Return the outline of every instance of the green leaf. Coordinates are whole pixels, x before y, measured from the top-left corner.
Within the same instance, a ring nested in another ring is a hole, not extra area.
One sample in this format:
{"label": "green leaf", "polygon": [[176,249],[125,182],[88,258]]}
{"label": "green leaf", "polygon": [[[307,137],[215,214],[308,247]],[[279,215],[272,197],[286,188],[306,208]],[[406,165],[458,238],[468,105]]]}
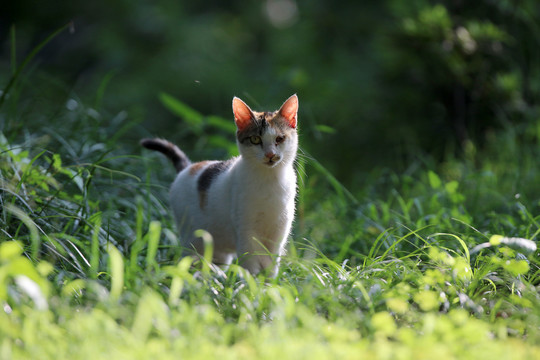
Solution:
{"label": "green leaf", "polygon": [[504,245],[509,247],[524,254],[531,254],[537,251],[537,246],[535,242],[531,240],[522,238],[512,237],[506,237],[499,235],[494,235],[490,238],[489,243],[493,246]]}
{"label": "green leaf", "polygon": [[413,296],[414,300],[420,307],[423,311],[431,311],[437,308],[438,308],[439,304],[438,296],[435,292],[427,290],[426,290],[418,292]]}
{"label": "green leaf", "polygon": [[191,127],[194,132],[200,133],[202,128],[204,119],[203,115],[198,112],[184,103],[170,95],[163,92],[159,94],[159,99],[164,106],[170,111],[174,114],[180,117]]}
{"label": "green leaf", "polygon": [[394,312],[398,314],[406,314],[409,309],[409,303],[405,300],[400,298],[394,297],[395,298],[390,298],[386,300],[386,304],[389,309]]}
{"label": "green leaf", "polygon": [[206,117],[206,120],[208,124],[209,125],[216,128],[226,131],[226,132],[231,134],[235,134],[237,129],[236,126],[232,120],[228,120],[218,116],[211,115]]}
{"label": "green leaf", "polygon": [[335,134],[337,131],[336,129],[331,127],[327,125],[321,124],[317,125],[314,127],[319,131],[323,133],[331,134]]}
{"label": "green leaf", "polygon": [[53,162],[52,164],[55,170],[58,170],[62,168],[62,162],[60,154],[55,153],[54,155],[53,153]]}
{"label": "green leaf", "polygon": [[372,316],[371,323],[377,333],[387,336],[393,335],[397,331],[397,327],[392,316],[386,311],[376,313]]}
{"label": "green leaf", "polygon": [[450,195],[455,194],[459,186],[459,183],[456,181],[452,181],[445,184],[445,189]]}
{"label": "green leaf", "polygon": [[21,243],[18,241],[7,241],[1,244],[0,245],[0,260],[4,261],[13,259],[21,255],[23,251],[23,247]]}
{"label": "green leaf", "polygon": [[523,275],[527,273],[528,272],[530,268],[528,262],[525,260],[509,260],[504,263],[504,266],[505,270],[509,271],[513,276]]}
{"label": "green leaf", "polygon": [[442,183],[438,175],[432,171],[429,171],[428,174],[428,178],[430,185],[433,189],[438,189],[440,188]]}
{"label": "green leaf", "polygon": [[63,297],[64,296],[73,296],[79,293],[84,289],[86,288],[86,281],[82,279],[77,279],[70,281],[63,286],[61,292]]}

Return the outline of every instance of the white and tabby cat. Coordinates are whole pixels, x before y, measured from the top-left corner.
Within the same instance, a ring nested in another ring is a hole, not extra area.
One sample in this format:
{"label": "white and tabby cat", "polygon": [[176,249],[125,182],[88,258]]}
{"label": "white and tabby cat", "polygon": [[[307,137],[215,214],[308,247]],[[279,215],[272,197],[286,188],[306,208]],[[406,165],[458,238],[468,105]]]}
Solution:
{"label": "white and tabby cat", "polygon": [[194,249],[200,254],[204,252],[202,240],[192,235],[196,229],[205,229],[212,235],[214,242],[214,264],[229,264],[235,256],[239,258],[239,263],[254,275],[265,269],[275,275],[294,217],[296,185],[296,176],[293,164],[298,147],[297,122],[298,98],[293,94],[276,112],[254,112],[240,98],[234,97],[232,106],[237,129],[237,143],[240,155],[226,161],[205,161],[192,163],[180,149],[168,141],[160,139],[145,139],[140,142],[144,147],[162,152],[172,160],[178,174],[170,189],[170,198],[183,246],[189,249]]}

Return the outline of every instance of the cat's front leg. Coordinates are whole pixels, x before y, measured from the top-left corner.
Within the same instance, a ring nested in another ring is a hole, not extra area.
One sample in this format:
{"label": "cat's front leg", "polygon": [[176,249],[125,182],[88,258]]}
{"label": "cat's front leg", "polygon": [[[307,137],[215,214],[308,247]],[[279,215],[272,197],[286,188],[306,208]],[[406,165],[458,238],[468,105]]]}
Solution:
{"label": "cat's front leg", "polygon": [[249,242],[245,238],[237,243],[238,263],[253,275],[256,275],[262,271],[266,271],[269,276],[274,277],[277,273],[279,262],[279,255],[271,253],[268,249],[255,238],[252,237]]}

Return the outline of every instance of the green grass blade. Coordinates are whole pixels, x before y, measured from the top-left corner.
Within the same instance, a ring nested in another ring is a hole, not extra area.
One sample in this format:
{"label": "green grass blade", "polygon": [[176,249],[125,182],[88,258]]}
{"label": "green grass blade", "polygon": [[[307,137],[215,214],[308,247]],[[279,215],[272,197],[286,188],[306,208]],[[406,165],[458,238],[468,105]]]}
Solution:
{"label": "green grass blade", "polygon": [[130,253],[129,268],[128,277],[131,278],[131,276],[136,274],[139,269],[138,258],[139,253],[142,249],[144,245],[142,231],[143,233],[143,206],[142,201],[139,197],[137,200],[136,222],[135,225],[135,240],[130,248]]}
{"label": "green grass blade", "polygon": [[158,248],[161,232],[161,223],[158,221],[152,221],[149,226],[149,231],[147,235],[148,237],[148,246],[146,258],[146,268],[147,272],[151,267],[157,268],[156,256]]}
{"label": "green grass blade", "polygon": [[27,178],[31,173],[33,164],[44,154],[48,151],[44,150],[33,157],[21,176],[21,178],[17,185],[17,186],[16,190],[19,191],[24,184]]}
{"label": "green grass blade", "polygon": [[37,260],[39,255],[39,251],[41,243],[41,241],[37,227],[33,220],[23,211],[19,208],[11,204],[5,204],[4,207],[5,210],[14,215],[28,228],[30,234],[31,246],[31,250],[30,252],[32,259]]}
{"label": "green grass blade", "polygon": [[[15,83],[21,73],[27,65],[44,46],[66,29],[73,27],[73,23],[70,22],[60,28],[47,37],[47,38],[37,45],[27,56],[23,61],[20,66],[18,66],[14,73],[5,87],[0,97],[0,108],[3,104],[5,99],[11,88]],[[12,37],[15,35],[13,30]],[[14,52],[12,49],[12,53]]]}
{"label": "green grass blade", "polygon": [[131,330],[137,340],[144,342],[150,334],[154,326],[157,326],[158,330],[165,327],[168,331],[168,326],[167,322],[168,318],[166,310],[167,308],[159,295],[154,292],[147,290],[141,297],[136,310],[133,324]]}
{"label": "green grass blade", "polygon": [[113,245],[109,243],[107,248],[107,252],[109,256],[109,270],[111,278],[111,283],[110,296],[112,300],[118,300],[122,292],[124,284],[124,264],[123,257],[119,250]]}
{"label": "green grass blade", "polygon": [[188,272],[193,262],[193,257],[185,256],[187,257],[182,258],[176,267],[168,267],[166,271],[172,276],[171,286],[169,292],[168,301],[169,305],[174,306],[178,305],[182,291],[184,287],[185,282],[189,282],[193,280],[193,276]]}
{"label": "green grass blade", "polygon": [[16,72],[17,65],[16,54],[16,30],[15,25],[14,23],[11,27],[10,31],[11,39],[11,66],[12,76],[14,76]]}
{"label": "green grass blade", "polygon": [[339,197],[348,199],[354,204],[358,206],[359,202],[353,194],[338,180],[333,176],[331,172],[327,169],[319,162],[312,156],[310,154],[306,153],[307,156],[309,156],[310,160],[308,163],[325,176],[325,177],[335,190]]}
{"label": "green grass blade", "polygon": [[448,233],[437,233],[430,236],[448,236],[452,237],[458,241],[463,250],[466,259],[468,264],[470,264],[470,253],[467,245],[464,240],[460,237],[454,234]]}
{"label": "green grass blade", "polygon": [[115,69],[114,71],[109,71],[104,77],[102,80],[96,93],[96,99],[94,105],[94,106],[97,110],[101,109],[105,92],[110,81],[114,76],[116,73]]}
{"label": "green grass blade", "polygon": [[99,249],[100,245],[99,237],[99,233],[101,229],[101,222],[102,224],[101,214],[98,214],[94,220],[92,238],[91,246],[90,267],[90,274],[91,278],[96,278],[99,270],[99,263],[100,253]]}
{"label": "green grass blade", "polygon": [[202,265],[202,269],[203,273],[208,274],[210,273],[210,264],[212,263],[213,255],[213,239],[210,233],[204,230],[195,230],[195,236],[202,238],[204,245],[204,252]]}

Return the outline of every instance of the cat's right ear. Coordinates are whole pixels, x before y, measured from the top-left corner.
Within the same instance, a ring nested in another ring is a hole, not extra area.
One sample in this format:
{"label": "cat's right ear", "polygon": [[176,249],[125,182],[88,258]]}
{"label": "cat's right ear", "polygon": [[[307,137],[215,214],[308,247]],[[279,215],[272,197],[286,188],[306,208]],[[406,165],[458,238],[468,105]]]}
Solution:
{"label": "cat's right ear", "polygon": [[253,113],[249,106],[240,99],[234,96],[232,105],[233,109],[234,117],[237,128],[241,131],[250,125],[253,118]]}

